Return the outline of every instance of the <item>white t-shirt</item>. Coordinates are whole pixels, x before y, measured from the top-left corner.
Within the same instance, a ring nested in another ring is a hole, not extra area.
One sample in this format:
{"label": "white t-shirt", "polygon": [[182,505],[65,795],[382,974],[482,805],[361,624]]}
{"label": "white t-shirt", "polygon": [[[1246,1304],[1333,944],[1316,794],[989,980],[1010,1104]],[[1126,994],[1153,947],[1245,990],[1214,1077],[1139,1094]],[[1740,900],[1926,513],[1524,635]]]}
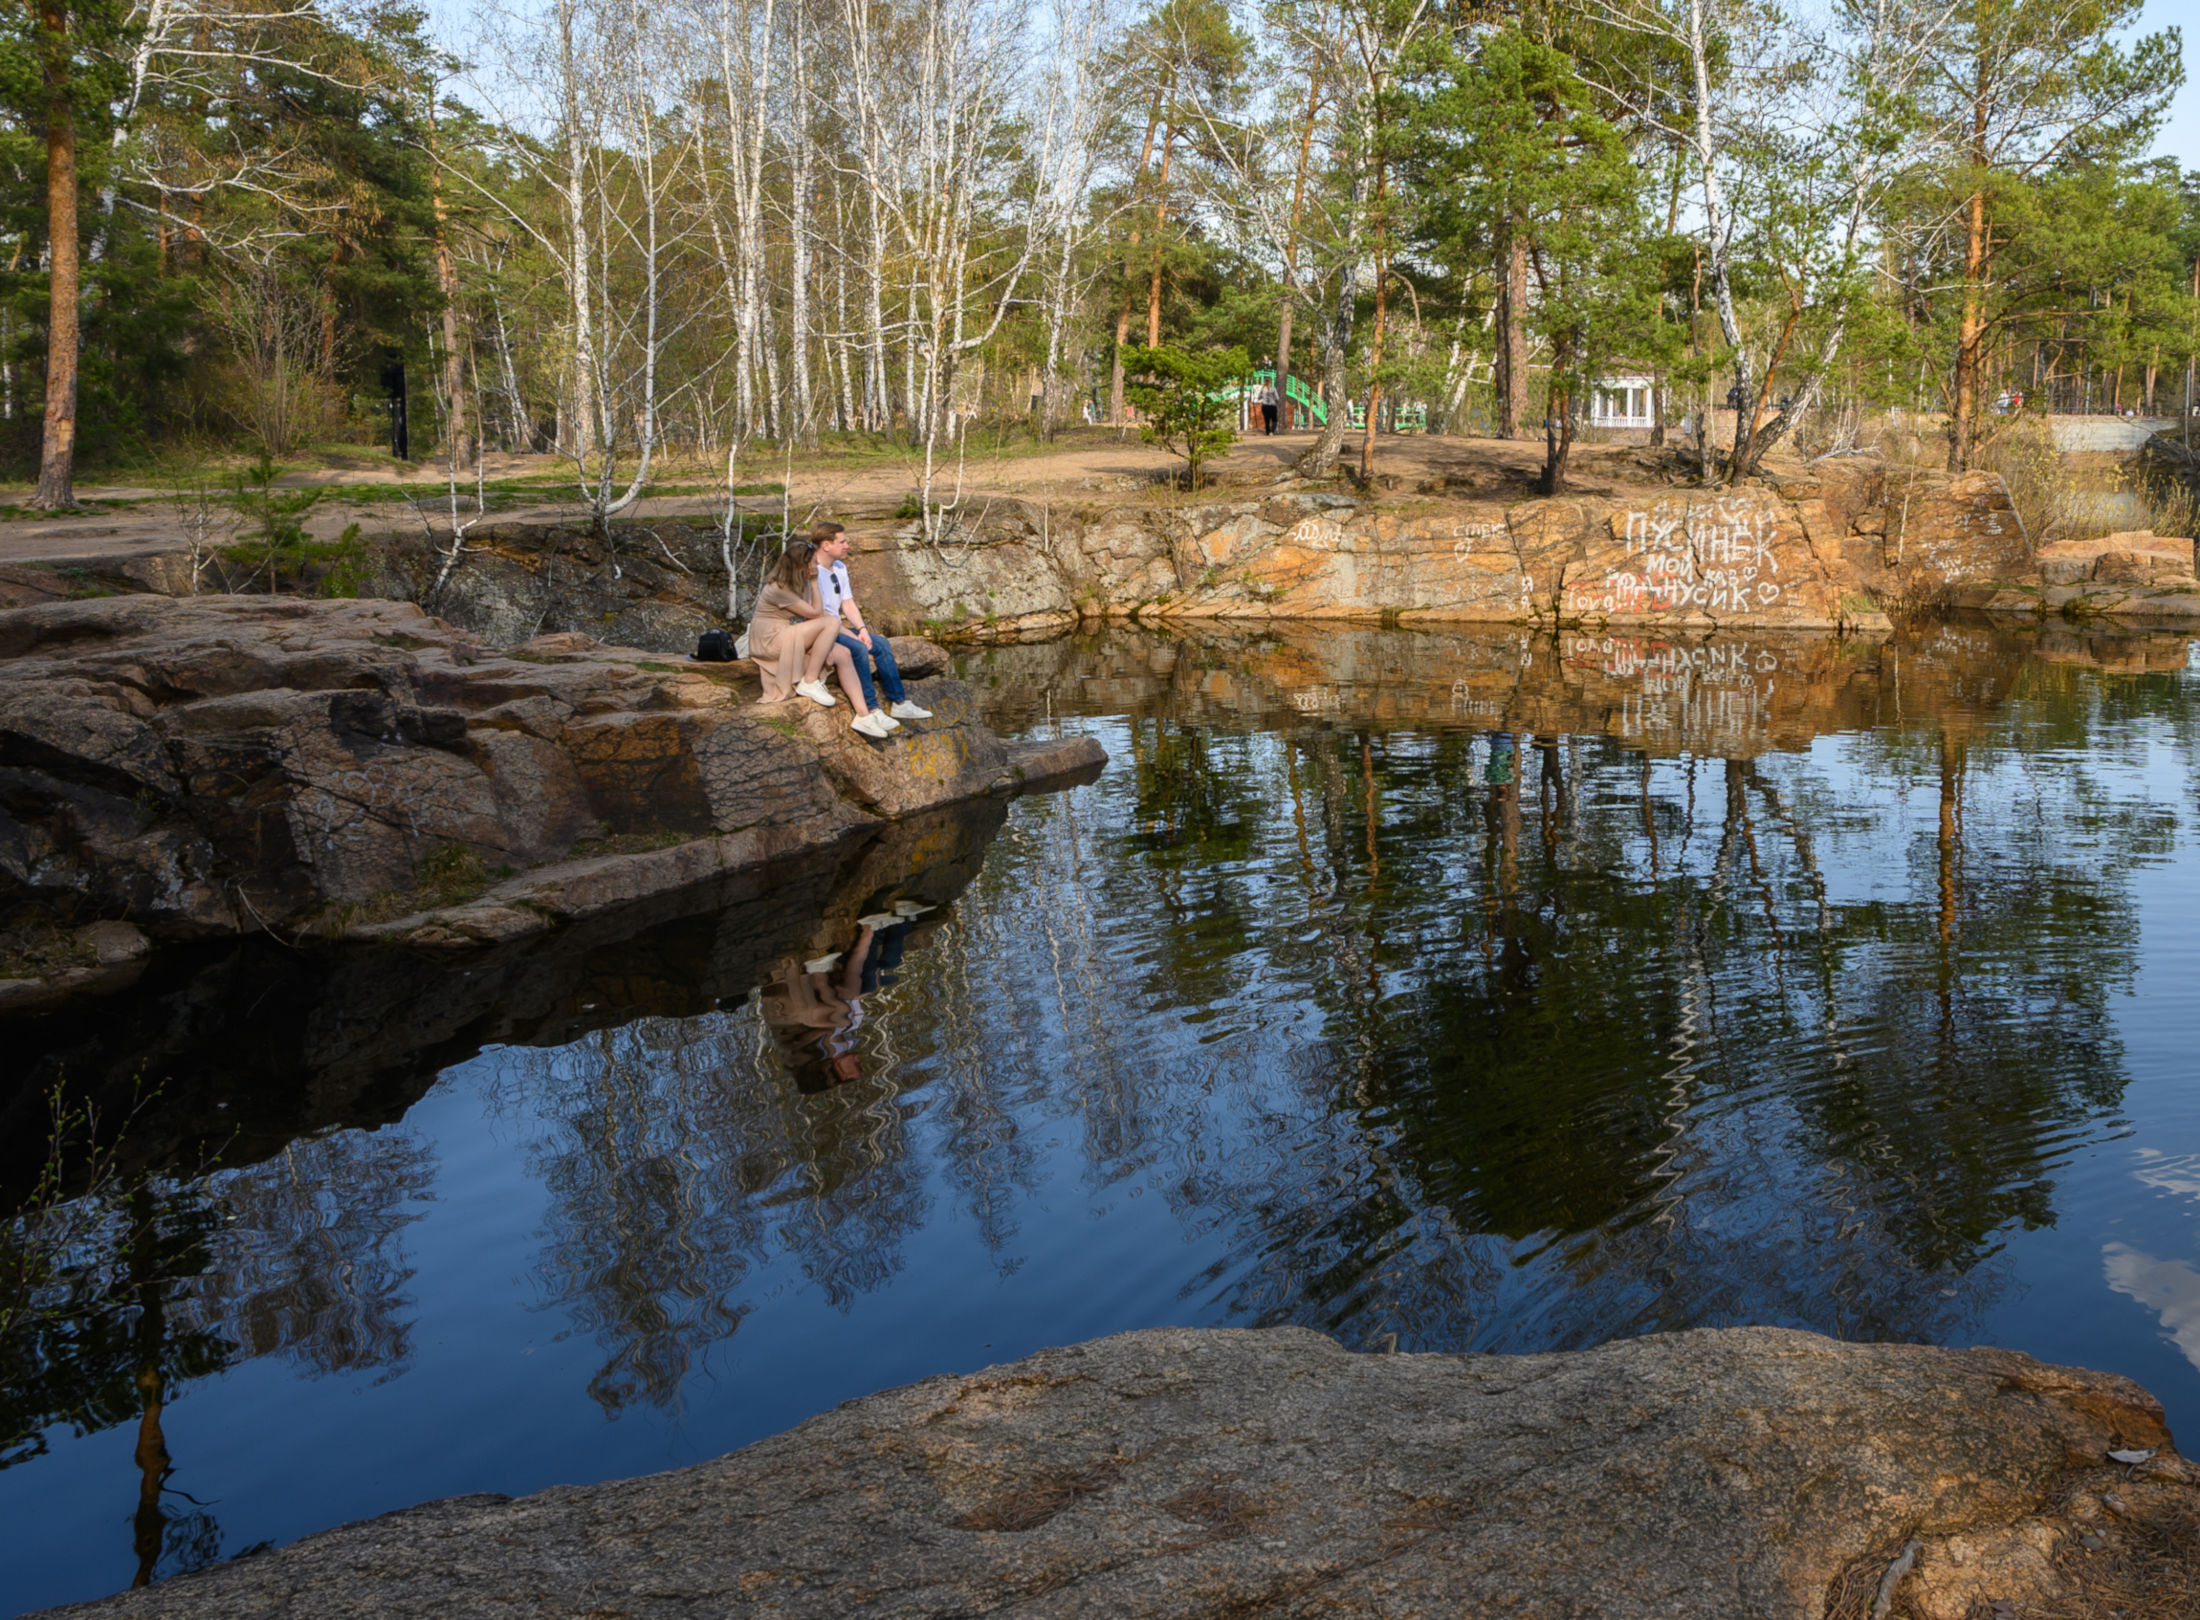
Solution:
{"label": "white t-shirt", "polygon": [[819,605],[829,615],[840,616],[843,604],[851,598],[853,594],[845,561],[820,566],[817,570]]}

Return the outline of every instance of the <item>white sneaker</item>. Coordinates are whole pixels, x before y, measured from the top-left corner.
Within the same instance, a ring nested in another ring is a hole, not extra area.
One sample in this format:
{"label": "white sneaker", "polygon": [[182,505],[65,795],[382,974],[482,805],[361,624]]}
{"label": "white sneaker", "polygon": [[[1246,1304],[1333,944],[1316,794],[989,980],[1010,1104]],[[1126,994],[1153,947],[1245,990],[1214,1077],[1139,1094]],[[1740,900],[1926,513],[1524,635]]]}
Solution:
{"label": "white sneaker", "polygon": [[895,926],[902,920],[889,912],[863,916],[858,919],[858,926],[878,931]]}
{"label": "white sneaker", "polygon": [[897,731],[902,728],[902,722],[887,711],[875,710],[873,711],[888,731]]}
{"label": "white sneaker", "polygon": [[875,711],[853,719],[850,729],[877,740],[886,740],[891,734],[883,716]]}
{"label": "white sneaker", "polygon": [[909,900],[898,900],[893,903],[893,910],[898,917],[904,919],[912,919],[937,908],[933,906]]}
{"label": "white sneaker", "polygon": [[906,699],[892,703],[888,711],[890,717],[902,720],[917,720],[933,718],[932,712]]}
{"label": "white sneaker", "polygon": [[798,682],[795,689],[797,693],[824,707],[834,707],[837,703],[835,696],[819,680]]}
{"label": "white sneaker", "polygon": [[805,962],[805,972],[811,974],[829,973],[845,954],[841,952],[834,952],[822,957]]}

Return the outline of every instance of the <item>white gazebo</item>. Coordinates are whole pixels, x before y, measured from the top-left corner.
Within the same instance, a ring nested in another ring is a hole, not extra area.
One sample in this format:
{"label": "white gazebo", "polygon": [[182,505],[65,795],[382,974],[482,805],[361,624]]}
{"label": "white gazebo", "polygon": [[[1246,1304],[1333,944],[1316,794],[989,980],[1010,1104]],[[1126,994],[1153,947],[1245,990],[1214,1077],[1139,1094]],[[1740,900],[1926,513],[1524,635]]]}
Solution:
{"label": "white gazebo", "polygon": [[1592,393],[1589,425],[1601,428],[1649,428],[1655,425],[1654,380],[1647,376],[1622,374],[1599,380]]}

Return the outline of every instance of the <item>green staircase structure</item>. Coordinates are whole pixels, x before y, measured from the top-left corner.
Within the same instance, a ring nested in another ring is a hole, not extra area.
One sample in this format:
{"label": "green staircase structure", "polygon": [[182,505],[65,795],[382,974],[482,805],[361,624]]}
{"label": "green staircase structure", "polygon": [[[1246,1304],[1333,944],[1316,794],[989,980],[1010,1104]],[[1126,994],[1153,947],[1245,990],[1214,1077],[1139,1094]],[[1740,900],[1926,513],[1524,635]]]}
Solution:
{"label": "green staircase structure", "polygon": [[[1285,386],[1285,394],[1288,399],[1304,408],[1317,426],[1325,426],[1327,419],[1326,407],[1312,392],[1301,377],[1293,373]],[[1240,392],[1249,392],[1276,382],[1276,372],[1270,367],[1253,372],[1249,381]]]}

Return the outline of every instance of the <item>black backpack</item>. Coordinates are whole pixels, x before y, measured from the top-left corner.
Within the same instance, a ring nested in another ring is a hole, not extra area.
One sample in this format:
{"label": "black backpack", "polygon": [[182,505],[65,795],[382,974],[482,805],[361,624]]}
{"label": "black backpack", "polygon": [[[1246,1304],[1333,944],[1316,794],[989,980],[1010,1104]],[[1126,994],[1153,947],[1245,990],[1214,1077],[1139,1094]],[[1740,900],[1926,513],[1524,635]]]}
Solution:
{"label": "black backpack", "polygon": [[714,662],[735,662],[735,643],[731,634],[723,630],[713,630],[700,635],[694,657],[695,661]]}

